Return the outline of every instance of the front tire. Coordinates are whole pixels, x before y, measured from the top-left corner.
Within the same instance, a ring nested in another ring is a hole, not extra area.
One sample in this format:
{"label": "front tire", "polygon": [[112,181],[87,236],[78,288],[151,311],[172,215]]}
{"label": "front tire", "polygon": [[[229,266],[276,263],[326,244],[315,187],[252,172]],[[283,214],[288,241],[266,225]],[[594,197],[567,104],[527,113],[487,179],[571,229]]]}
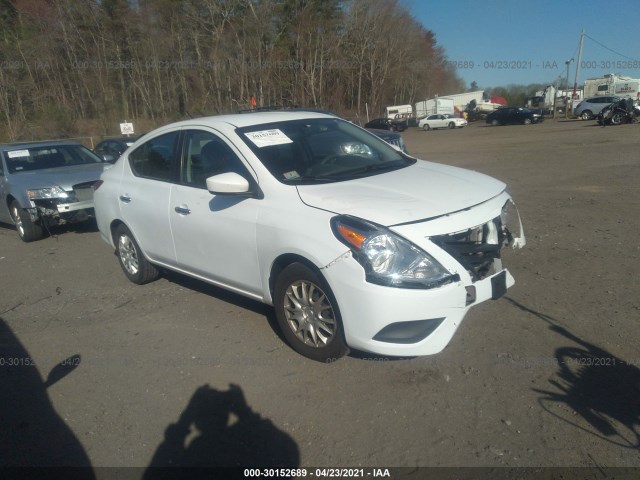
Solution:
{"label": "front tire", "polygon": [[10,212],[16,227],[16,230],[21,240],[28,243],[43,238],[44,234],[43,229],[41,225],[32,221],[29,213],[24,211],[15,199],[10,206]]}
{"label": "front tire", "polygon": [[325,280],[306,266],[300,263],[293,263],[284,269],[277,278],[274,291],[274,304],[277,321],[284,336],[291,347],[300,354],[315,361],[328,362],[335,360],[345,355],[348,351],[344,337],[341,319],[336,300]]}
{"label": "front tire", "polygon": [[611,118],[610,123],[613,125],[619,125],[623,123],[623,115],[619,113],[614,113],[614,114]]}
{"label": "front tire", "polygon": [[593,115],[591,111],[587,110],[586,110],[581,114],[581,118],[584,120],[589,120],[593,118]]}
{"label": "front tire", "polygon": [[134,283],[140,285],[148,283],[157,279],[159,275],[159,271],[157,267],[150,263],[145,257],[129,229],[123,225],[119,225],[115,231],[114,237],[116,245],[116,253],[123,271],[129,280]]}
{"label": "front tire", "polygon": [[428,131],[432,129],[431,128],[428,124],[424,124],[423,129],[424,131]]}
{"label": "front tire", "polygon": [[454,122],[450,122],[448,125],[449,130],[450,129],[454,129],[455,128],[455,124]]}
{"label": "front tire", "polygon": [[493,126],[497,126],[501,124],[500,123],[498,120],[495,119],[491,121],[491,125]]}
{"label": "front tire", "polygon": [[526,118],[523,120],[523,124],[525,125],[529,125],[533,122],[532,121],[530,118]]}

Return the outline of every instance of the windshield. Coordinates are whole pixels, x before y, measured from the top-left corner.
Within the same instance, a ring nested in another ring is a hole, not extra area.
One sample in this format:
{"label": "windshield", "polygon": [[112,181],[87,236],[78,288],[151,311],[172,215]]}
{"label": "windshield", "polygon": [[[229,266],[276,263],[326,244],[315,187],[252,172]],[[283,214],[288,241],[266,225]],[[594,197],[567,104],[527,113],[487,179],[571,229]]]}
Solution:
{"label": "windshield", "polygon": [[254,126],[237,129],[238,134],[276,179],[287,184],[311,184],[341,181],[373,175],[411,165],[415,160],[399,152],[382,140],[348,122],[338,119],[305,119]]}
{"label": "windshield", "polygon": [[58,168],[86,164],[103,163],[102,160],[82,145],[51,145],[49,146],[40,146],[28,148],[17,148],[13,150],[5,152],[5,157],[9,173],[15,173],[53,168]]}

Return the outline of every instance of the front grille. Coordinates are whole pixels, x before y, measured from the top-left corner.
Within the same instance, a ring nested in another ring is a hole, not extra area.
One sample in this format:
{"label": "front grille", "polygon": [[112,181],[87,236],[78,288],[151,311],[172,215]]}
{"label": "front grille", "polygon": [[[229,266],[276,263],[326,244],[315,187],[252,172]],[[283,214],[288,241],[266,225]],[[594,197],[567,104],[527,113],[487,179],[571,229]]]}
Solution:
{"label": "front grille", "polygon": [[431,237],[431,241],[443,249],[459,262],[467,271],[475,282],[495,273],[500,270],[501,266],[496,265],[496,260],[500,258],[501,249],[506,239],[499,216],[493,220],[482,225],[458,233]]}

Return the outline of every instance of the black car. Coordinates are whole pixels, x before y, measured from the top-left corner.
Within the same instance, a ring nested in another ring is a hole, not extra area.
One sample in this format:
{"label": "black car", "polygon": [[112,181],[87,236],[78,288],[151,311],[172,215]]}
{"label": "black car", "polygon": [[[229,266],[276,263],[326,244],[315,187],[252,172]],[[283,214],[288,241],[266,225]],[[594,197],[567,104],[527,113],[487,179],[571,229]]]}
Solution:
{"label": "black car", "polygon": [[540,118],[527,108],[517,107],[501,107],[486,116],[486,123],[496,126],[496,125],[517,124],[528,124],[537,123]]}
{"label": "black car", "polygon": [[130,136],[128,137],[122,137],[106,139],[97,144],[93,151],[106,162],[114,163],[126,149],[134,143],[140,136]]}
{"label": "black car", "polygon": [[378,118],[371,121],[365,124],[364,128],[370,129],[374,129],[396,131],[403,131],[407,129],[407,123],[406,119],[399,119],[399,120],[384,118]]}

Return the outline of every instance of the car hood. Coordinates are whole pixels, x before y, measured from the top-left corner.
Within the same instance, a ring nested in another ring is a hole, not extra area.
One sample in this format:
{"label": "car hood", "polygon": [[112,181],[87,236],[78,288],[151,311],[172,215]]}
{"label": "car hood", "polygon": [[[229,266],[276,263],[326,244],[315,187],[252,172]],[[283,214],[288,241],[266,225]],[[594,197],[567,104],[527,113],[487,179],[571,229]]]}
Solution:
{"label": "car hood", "polygon": [[302,185],[297,187],[301,200],[309,206],[330,211],[337,214],[351,215],[386,226],[429,219],[466,209],[484,202],[502,193],[506,187],[504,183],[480,173],[463,169],[419,160],[412,166],[391,172],[369,177],[330,184],[314,185]]}
{"label": "car hood", "polygon": [[110,164],[104,163],[96,163],[94,164],[89,164],[55,168],[27,171],[12,174],[10,181],[13,188],[22,187],[29,189],[44,188],[54,186],[58,186],[67,191],[72,190],[73,185],[93,181],[98,181],[103,170]]}

